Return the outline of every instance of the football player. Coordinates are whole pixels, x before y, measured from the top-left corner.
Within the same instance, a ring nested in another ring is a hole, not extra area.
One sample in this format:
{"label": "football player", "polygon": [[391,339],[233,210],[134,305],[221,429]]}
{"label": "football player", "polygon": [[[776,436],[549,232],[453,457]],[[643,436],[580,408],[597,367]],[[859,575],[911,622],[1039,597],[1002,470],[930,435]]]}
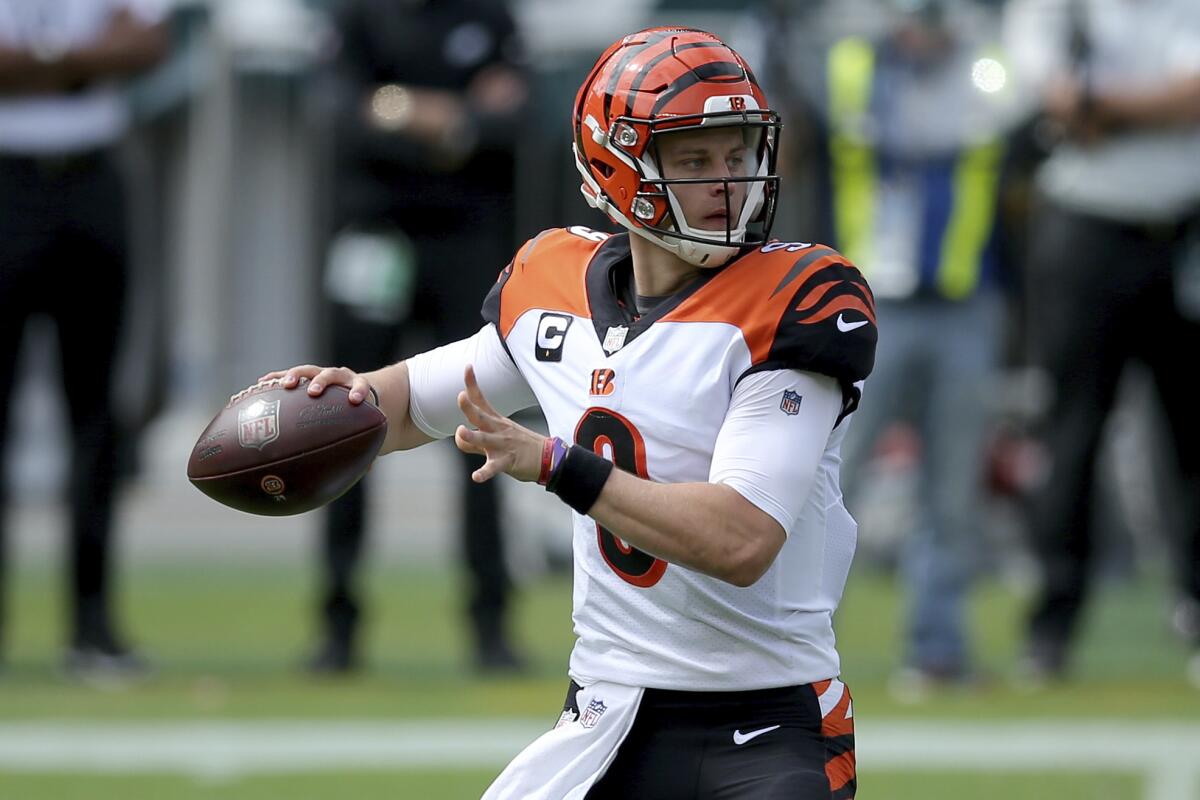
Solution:
{"label": "football player", "polygon": [[[383,453],[453,436],[460,449],[486,457],[472,479],[485,482],[503,473],[545,487],[574,509],[574,632],[567,699],[558,724],[516,757],[485,794],[485,798],[851,798],[855,791],[852,704],[842,681],[832,625],[855,547],[856,525],[843,506],[839,486],[839,446],[873,360],[876,337],[873,296],[857,269],[829,247],[767,239],[779,185],[774,171],[779,125],[746,61],[719,39],[698,29],[654,28],[623,37],[601,56],[579,91],[574,109],[574,152],[587,201],[629,232],[613,236],[580,227],[544,231],[521,247],[483,303],[484,325],[477,335],[369,373],[308,365],[266,375],[318,395],[328,384],[346,385],[355,404],[374,394],[390,420]],[[521,427],[507,415],[539,404],[549,425],[549,438]]]}

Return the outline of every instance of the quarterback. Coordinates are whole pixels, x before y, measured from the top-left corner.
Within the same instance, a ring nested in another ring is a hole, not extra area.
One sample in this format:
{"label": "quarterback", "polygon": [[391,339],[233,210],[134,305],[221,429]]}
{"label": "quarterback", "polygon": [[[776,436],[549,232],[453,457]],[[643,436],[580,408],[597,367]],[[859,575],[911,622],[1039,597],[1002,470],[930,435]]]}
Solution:
{"label": "quarterback", "polygon": [[[305,365],[263,376],[317,394],[330,384],[348,385],[354,404],[375,393],[390,422],[383,453],[453,436],[459,448],[486,457],[472,478],[482,482],[502,474],[543,486],[573,508],[574,631],[567,698],[557,725],[519,754],[485,793],[487,799],[853,798],[855,791],[853,707],[840,671],[832,624],[855,548],[856,525],[841,503],[838,449],[873,362],[877,335],[872,294],[857,269],[835,251],[821,245],[768,239],[780,180],[774,172],[779,123],[745,60],[716,37],[693,29],[653,28],[624,37],[602,54],[580,89],[573,111],[574,155],[587,201],[628,232],[613,236],[578,226],[541,232],[520,248],[483,303],[484,326],[473,336],[370,373]],[[512,422],[507,415],[537,404],[549,424],[548,438]]]}

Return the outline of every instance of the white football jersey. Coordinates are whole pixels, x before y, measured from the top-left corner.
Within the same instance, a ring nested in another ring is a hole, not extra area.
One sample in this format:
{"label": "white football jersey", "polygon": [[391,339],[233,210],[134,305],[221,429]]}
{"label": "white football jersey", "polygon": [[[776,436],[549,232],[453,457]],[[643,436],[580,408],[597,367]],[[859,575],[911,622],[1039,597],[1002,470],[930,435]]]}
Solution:
{"label": "white football jersey", "polygon": [[[871,370],[876,334],[871,293],[860,273],[834,250],[805,243],[771,243],[704,275],[639,318],[625,310],[613,285],[629,264],[629,238],[573,228],[547,231],[524,245],[489,294],[483,310],[548,421],[550,433],[605,455],[626,471],[659,483],[689,483],[714,481],[714,451],[740,381],[755,373],[776,373],[833,399],[818,431],[811,488],[802,495],[760,499],[755,491],[731,484],[781,523],[789,537],[764,577],[744,589],[633,549],[587,516],[573,514],[575,647],[570,660],[570,676],[584,686],[601,680],[641,687],[698,691],[745,690],[808,683],[839,675],[832,623],[855,548],[856,524],[843,506],[838,480],[839,446],[858,395],[857,383]],[[771,397],[780,427],[800,413],[805,392],[784,389]],[[414,369],[414,420],[423,422],[418,402],[425,367]]]}

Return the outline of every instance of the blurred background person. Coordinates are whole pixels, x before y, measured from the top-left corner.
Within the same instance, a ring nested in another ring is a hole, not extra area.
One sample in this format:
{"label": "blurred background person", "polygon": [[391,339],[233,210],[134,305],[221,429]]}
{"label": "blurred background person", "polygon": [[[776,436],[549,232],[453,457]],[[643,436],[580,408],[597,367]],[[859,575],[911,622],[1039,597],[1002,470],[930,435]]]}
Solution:
{"label": "blurred background person", "polygon": [[[398,359],[401,337],[417,322],[429,322],[438,343],[471,336],[482,324],[479,302],[514,250],[514,153],[520,117],[528,92],[517,31],[505,3],[478,0],[346,0],[334,6],[333,19],[340,45],[324,84],[333,113],[331,231],[324,285],[329,308],[330,358],[357,371]],[[477,459],[455,450],[461,487],[461,548],[469,572],[467,607],[477,667],[486,671],[519,669],[523,664],[506,631],[511,581],[505,558],[498,492],[494,484],[477,484],[469,479]],[[367,520],[367,486],[362,482],[329,507],[324,526],[321,641],[307,665],[315,672],[345,672],[356,668],[362,601],[357,581]]]}
{"label": "blurred background person", "polygon": [[[796,165],[811,172],[809,235],[837,247],[865,272],[875,293],[882,336],[868,390],[877,402],[864,404],[845,439],[843,472],[848,508],[860,519],[869,500],[873,459],[886,447],[910,450],[917,470],[912,528],[903,539],[899,565],[907,599],[904,664],[892,686],[905,694],[938,683],[959,683],[974,679],[966,615],[970,583],[979,566],[985,538],[981,488],[991,409],[989,392],[997,378],[1006,333],[1007,313],[997,229],[1006,133],[1016,114],[998,49],[999,18],[979,4],[918,0],[890,0],[867,12],[863,4],[823,19],[827,37],[818,50],[822,61],[799,71],[789,63],[779,70],[798,78],[790,96],[812,129],[799,134],[811,163]],[[768,4],[766,18],[778,20],[781,4]]]}
{"label": "blurred background person", "polygon": [[[1032,359],[1047,375],[1053,391],[1040,433],[1050,459],[1047,479],[1031,496],[1031,535],[1045,578],[1028,620],[1024,675],[1036,679],[1063,677],[1094,567],[1097,525],[1088,510],[1102,500],[1096,490],[1096,456],[1126,365],[1141,361],[1154,377],[1172,441],[1170,486],[1162,488],[1166,508],[1174,509],[1172,538],[1182,546],[1176,559],[1181,594],[1175,624],[1200,653],[1200,458],[1200,426],[1188,386],[1190,371],[1178,355],[1195,352],[1200,343],[1200,259],[1187,242],[1200,214],[1200,6],[1190,0],[1013,0],[1007,10],[1005,39],[1022,80],[1040,95],[1044,126],[1054,137],[1036,176],[1038,198],[1031,224],[1027,264],[1028,334]],[[1200,680],[1200,656],[1192,662]]]}
{"label": "blurred background person", "polygon": [[[162,23],[164,7],[154,0],[0,0],[0,375],[0,455],[11,427],[20,423],[21,411],[10,407],[18,371],[17,358],[27,321],[39,314],[54,322],[63,388],[70,419],[72,454],[68,487],[70,511],[69,637],[64,666],[68,673],[81,678],[130,675],[144,671],[145,662],[124,639],[114,617],[110,554],[119,439],[112,398],[118,339],[124,320],[129,249],[124,180],[112,152],[127,132],[130,117],[117,83],[151,67],[165,55],[168,39]],[[0,570],[4,567],[3,501],[0,497]]]}

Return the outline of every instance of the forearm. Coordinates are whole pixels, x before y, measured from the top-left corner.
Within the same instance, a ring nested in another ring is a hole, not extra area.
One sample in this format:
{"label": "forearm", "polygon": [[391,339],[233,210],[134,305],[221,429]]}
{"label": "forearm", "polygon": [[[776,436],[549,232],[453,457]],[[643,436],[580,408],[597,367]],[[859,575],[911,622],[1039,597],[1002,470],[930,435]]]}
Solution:
{"label": "forearm", "polygon": [[380,407],[388,419],[388,431],[379,455],[394,451],[411,449],[435,440],[419,429],[412,420],[410,412],[410,388],[408,362],[402,362],[362,375],[379,394]]}
{"label": "forearm", "polygon": [[39,60],[30,51],[10,47],[0,46],[0,94],[17,94],[60,91],[65,87],[64,75],[60,65]]}
{"label": "forearm", "polygon": [[[751,374],[739,383],[713,450],[707,483],[659,484],[614,469],[587,513],[610,531],[638,549],[740,586],[751,585],[767,571],[786,541],[786,530],[801,513],[802,505],[814,485],[829,436],[844,400],[836,379],[789,369]],[[792,415],[780,411],[780,396],[789,390],[803,400]],[[554,489],[563,497],[561,477]],[[559,472],[559,476],[573,476],[575,471]],[[561,470],[577,463],[567,460]]]}
{"label": "forearm", "polygon": [[[479,483],[504,472],[521,481],[537,481],[577,511],[587,515],[628,545],[648,554],[741,587],[751,586],[769,569],[786,541],[786,528],[798,513],[794,503],[779,502],[781,493],[803,500],[809,494],[826,441],[841,403],[841,392],[834,379],[792,371],[762,372],[741,382],[714,449],[711,475],[722,476],[704,483],[659,484],[617,469],[600,456],[581,446],[570,447],[520,426],[493,408],[480,388],[472,368],[467,367],[457,405],[469,425],[458,425],[454,440],[462,451],[486,456],[485,464],[471,475]],[[779,426],[779,388],[786,385],[805,392],[804,413],[796,410],[797,422]]]}
{"label": "forearm", "polygon": [[399,88],[401,93],[395,99],[386,92],[380,96],[378,92],[386,87],[374,85],[365,87],[349,82],[343,76],[339,76],[335,132],[342,152],[357,161],[386,163],[419,173],[435,171],[432,165],[434,150],[427,140],[416,134],[408,120],[413,102],[407,89],[387,84],[387,91],[394,92]]}
{"label": "forearm", "polygon": [[0,46],[0,93],[21,94],[64,92],[86,86],[94,81],[127,76],[152,66],[164,56],[167,50],[167,35],[164,27],[145,25],[127,15],[120,15],[103,36],[91,44],[66,51],[55,57],[38,58],[31,49]]}
{"label": "forearm", "polygon": [[68,51],[62,58],[62,68],[70,80],[82,82],[111,78],[127,77],[152,67],[166,55],[168,47],[167,33],[163,25],[146,25],[131,19],[125,19],[115,23],[104,37],[84,47]]}
{"label": "forearm", "polygon": [[587,514],[631,546],[669,562],[681,565],[739,586],[747,586],[755,582],[770,566],[785,541],[785,534],[780,524],[727,485],[706,483],[664,484],[641,479],[620,470],[613,470],[598,499]]}
{"label": "forearm", "polygon": [[1200,123],[1200,74],[1171,82],[1154,91],[1146,92],[1098,93],[1092,100],[1094,111],[1106,125],[1117,128],[1132,127],[1161,127]]}
{"label": "forearm", "polygon": [[522,110],[529,92],[523,76],[510,68],[494,66],[483,71],[464,92],[395,83],[368,86],[363,94],[354,96],[354,102],[366,112],[349,119],[358,126],[357,137],[368,152],[392,155],[398,162],[414,168],[442,171],[448,167],[460,165],[479,149],[508,150],[514,145]]}

